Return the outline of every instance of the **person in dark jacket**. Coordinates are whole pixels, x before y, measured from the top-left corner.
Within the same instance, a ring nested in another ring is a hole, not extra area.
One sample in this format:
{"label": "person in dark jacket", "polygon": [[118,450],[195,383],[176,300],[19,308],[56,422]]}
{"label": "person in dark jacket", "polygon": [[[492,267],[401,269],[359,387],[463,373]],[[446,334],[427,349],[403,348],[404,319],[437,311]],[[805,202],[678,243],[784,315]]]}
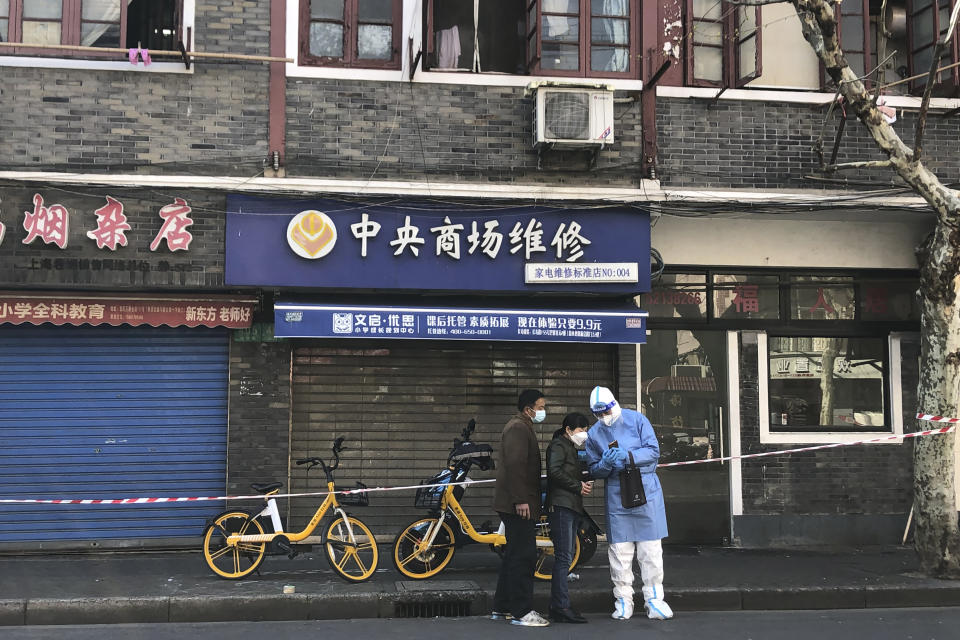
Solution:
{"label": "person in dark jacket", "polygon": [[533,583],[537,557],[536,538],[536,525],[540,516],[540,490],[541,456],[534,424],[544,422],[546,401],[543,393],[537,390],[524,390],[517,399],[519,413],[508,421],[502,433],[500,448],[500,463],[497,474],[493,507],[499,514],[504,526],[506,541],[491,615],[493,619],[509,619],[511,624],[525,626],[547,626],[550,622],[533,609]]}
{"label": "person in dark jacket", "polygon": [[567,581],[570,565],[572,561],[578,523],[583,512],[583,497],[591,492],[592,483],[583,481],[577,450],[586,443],[589,421],[584,414],[573,412],[564,417],[561,428],[555,432],[546,454],[548,483],[546,503],[555,558],[552,574],[549,614],[552,621],[568,623],[586,623],[586,619],[571,606]]}

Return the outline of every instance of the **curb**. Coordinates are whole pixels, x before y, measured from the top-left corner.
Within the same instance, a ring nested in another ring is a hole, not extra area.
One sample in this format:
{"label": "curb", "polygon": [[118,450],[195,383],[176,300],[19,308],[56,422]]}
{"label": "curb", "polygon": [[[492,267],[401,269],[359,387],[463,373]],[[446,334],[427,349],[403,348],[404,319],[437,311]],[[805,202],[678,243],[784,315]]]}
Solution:
{"label": "curb", "polygon": [[[182,622],[275,621],[389,618],[402,617],[475,616],[489,613],[493,595],[470,581],[437,582],[430,584],[397,582],[395,592],[359,585],[348,593],[308,594],[275,594],[259,596],[191,596],[0,599],[0,626]],[[914,586],[741,588],[733,587],[671,589],[668,602],[675,611],[796,610],[825,609],[851,609],[955,606],[960,600],[960,586]],[[584,613],[607,613],[613,604],[609,587],[579,590],[575,597],[577,608]]]}

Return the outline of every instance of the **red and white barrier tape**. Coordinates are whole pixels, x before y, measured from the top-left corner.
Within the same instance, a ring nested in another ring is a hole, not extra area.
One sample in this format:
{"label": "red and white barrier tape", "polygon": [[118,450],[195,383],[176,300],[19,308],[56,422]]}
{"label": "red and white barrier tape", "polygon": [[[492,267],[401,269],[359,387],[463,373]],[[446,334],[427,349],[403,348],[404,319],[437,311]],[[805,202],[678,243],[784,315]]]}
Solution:
{"label": "red and white barrier tape", "polygon": [[[851,442],[835,443],[806,447],[708,459],[658,464],[658,468],[712,463],[773,456],[871,443],[949,433],[955,430],[960,418],[952,418],[928,414],[918,413],[915,419],[933,422],[951,423],[951,426],[917,432],[885,436]],[[264,500],[267,496],[261,494],[253,495],[202,497],[166,497],[103,499],[0,499],[0,504],[79,504],[88,505],[125,504],[129,505],[234,500]],[[411,490],[424,488],[443,487],[450,485],[469,485],[496,482],[493,479],[448,483],[424,484],[390,487],[370,487],[362,489],[339,490],[334,493],[345,495],[364,493]],[[271,494],[271,498],[283,498],[317,496],[326,496],[328,491],[303,493]]]}
{"label": "red and white barrier tape", "polygon": [[[734,456],[659,464],[658,468],[679,466],[765,457],[810,451],[872,443],[948,433],[955,430],[955,425],[936,429],[917,432],[893,435],[851,442],[835,443],[798,448],[772,451]],[[960,420],[951,418],[947,419],[933,420],[956,422]],[[916,419],[928,419],[920,417],[923,414],[918,414]]]}

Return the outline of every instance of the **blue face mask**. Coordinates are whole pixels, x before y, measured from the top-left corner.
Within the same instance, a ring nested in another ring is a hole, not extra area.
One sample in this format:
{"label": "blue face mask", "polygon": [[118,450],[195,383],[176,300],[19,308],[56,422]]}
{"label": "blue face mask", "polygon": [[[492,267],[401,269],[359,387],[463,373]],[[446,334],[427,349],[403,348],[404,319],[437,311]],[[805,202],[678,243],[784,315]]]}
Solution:
{"label": "blue face mask", "polygon": [[544,409],[535,410],[535,414],[532,420],[535,423],[542,423],[545,419],[546,413]]}

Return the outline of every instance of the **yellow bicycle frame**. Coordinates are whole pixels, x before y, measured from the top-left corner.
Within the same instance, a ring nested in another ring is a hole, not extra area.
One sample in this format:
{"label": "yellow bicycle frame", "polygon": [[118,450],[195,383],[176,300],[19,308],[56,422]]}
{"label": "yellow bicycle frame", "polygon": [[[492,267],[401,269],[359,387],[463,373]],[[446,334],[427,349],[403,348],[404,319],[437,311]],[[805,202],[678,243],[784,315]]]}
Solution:
{"label": "yellow bicycle frame", "polygon": [[[497,546],[503,546],[506,542],[505,535],[498,533],[480,533],[475,529],[466,513],[454,494],[454,485],[449,485],[445,488],[440,505],[440,515],[437,520],[437,524],[433,529],[418,545],[418,551],[423,551],[431,547],[436,536],[440,529],[440,525],[448,509],[453,512],[463,531],[475,542]],[[552,548],[552,540],[547,536],[536,535],[536,541],[537,547],[547,547]]]}
{"label": "yellow bicycle frame", "polygon": [[[338,512],[343,513],[336,498],[334,483],[328,482],[328,494],[304,529],[296,533],[287,533],[282,530],[267,534],[246,535],[232,534],[227,537],[226,542],[227,546],[236,546],[241,543],[251,542],[256,543],[272,542],[278,536],[283,535],[292,543],[301,542],[312,534],[330,508]],[[353,532],[348,518],[344,518],[350,539],[353,540]],[[270,497],[277,493],[279,488],[265,495],[268,504],[275,499]],[[258,517],[265,513],[261,512]]]}

